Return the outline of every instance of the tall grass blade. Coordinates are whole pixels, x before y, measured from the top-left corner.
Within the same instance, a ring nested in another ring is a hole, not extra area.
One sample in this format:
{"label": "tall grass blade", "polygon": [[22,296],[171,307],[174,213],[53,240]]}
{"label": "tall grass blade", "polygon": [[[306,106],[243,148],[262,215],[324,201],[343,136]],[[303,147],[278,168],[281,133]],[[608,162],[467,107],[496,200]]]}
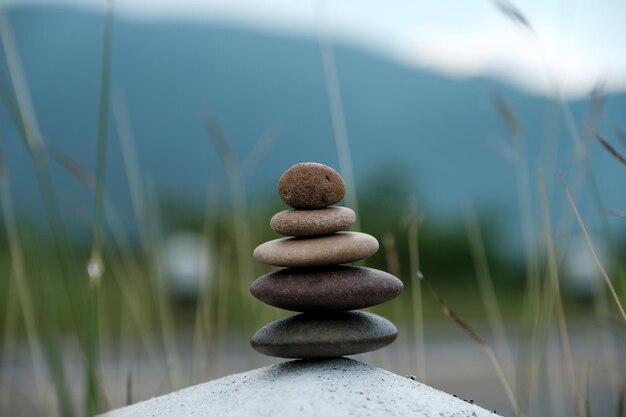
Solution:
{"label": "tall grass blade", "polygon": [[239,271],[235,278],[239,285],[240,293],[243,299],[248,298],[247,284],[254,276],[254,267],[252,263],[251,233],[250,228],[246,195],[241,170],[236,156],[218,120],[209,116],[204,124],[214,145],[228,177],[231,198],[231,202],[233,209],[233,228],[237,253],[237,263]]}
{"label": "tall grass blade", "polygon": [[599,269],[621,315],[625,323],[626,321],[626,313],[606,270],[600,259],[595,246],[580,215],[574,200],[561,174],[558,175],[567,198],[569,204],[575,216],[591,252],[595,262]]}
{"label": "tall grass blade", "polygon": [[613,209],[606,209],[607,214],[617,217],[624,218],[626,219],[626,212],[624,211]]}
{"label": "tall grass blade", "polygon": [[46,142],[46,149],[52,158],[72,175],[87,187],[90,191],[95,191],[96,187],[95,180],[92,174],[90,173],[81,165],[62,149],[58,146],[50,142]]}
{"label": "tall grass blade", "polygon": [[102,250],[104,223],[104,188],[106,169],[106,156],[109,116],[110,85],[112,36],[113,22],[113,0],[108,0],[104,26],[100,89],[99,113],[97,135],[96,170],[94,200],[94,216],[92,234],[92,246],[87,268],[89,299],[87,308],[86,367],[85,371],[86,391],[86,414],[91,417],[97,414],[101,407],[101,392],[102,388],[99,383],[99,322],[100,286],[105,267]]}
{"label": "tall grass blade", "polygon": [[[80,316],[78,303],[69,300],[78,299],[77,295],[82,287],[71,281],[77,274],[77,265],[71,244],[63,223],[43,146],[42,137],[35,115],[34,108],[9,20],[3,6],[0,2],[0,36],[15,97],[14,101],[7,90],[3,87],[2,98],[9,111],[17,130],[21,133],[34,164],[36,176],[41,190],[48,220],[53,232],[55,242],[54,255],[61,268],[62,290],[57,292],[58,296],[63,298],[65,303],[70,306],[71,320],[75,323]],[[64,416],[74,416],[59,342],[56,312],[52,309],[48,313],[48,325],[45,329],[45,348],[48,362],[54,380],[60,413]],[[81,347],[84,348],[85,341],[81,338]]]}
{"label": "tall grass blade", "polygon": [[165,270],[160,251],[162,247],[161,215],[154,183],[148,182],[146,190],[147,201],[146,208],[150,211],[145,215],[148,221],[149,239],[146,243],[149,256],[148,261],[149,271],[152,281],[152,290],[160,325],[160,333],[166,361],[165,366],[169,377],[170,389],[176,390],[182,387],[182,365],[176,338],[176,329],[168,290],[165,279]]}
{"label": "tall grass blade", "polygon": [[509,344],[495,290],[494,288],[492,275],[489,266],[483,240],[479,221],[474,208],[471,204],[466,207],[466,221],[470,246],[480,290],[485,310],[490,327],[495,339],[497,350],[504,359],[506,364],[514,364],[512,350]]}
{"label": "tall grass blade", "polygon": [[626,148],[626,134],[622,129],[618,128],[617,127],[616,132],[618,137],[623,146]]}
{"label": "tall grass blade", "polygon": [[619,161],[623,164],[626,165],[626,157],[615,149],[609,142],[600,135],[596,134],[596,138],[605,149],[613,156]]}
{"label": "tall grass blade", "polygon": [[585,407],[585,417],[592,417],[591,406],[590,386],[591,374],[591,361],[588,361],[587,366],[584,401]]}
{"label": "tall grass blade", "polygon": [[531,32],[535,32],[529,21],[526,17],[517,7],[514,3],[508,0],[492,0],[493,3],[500,12],[505,16],[515,23],[520,25]]}
{"label": "tall grass blade", "polygon": [[[150,225],[150,215],[148,208],[146,190],[140,172],[140,166],[127,104],[123,91],[119,89],[113,91],[113,113],[121,148],[134,218],[138,228],[140,242],[144,260],[148,268],[147,282],[149,283],[153,299],[157,307],[163,340],[167,340],[163,318],[167,316],[168,307],[163,305],[163,301],[158,288],[159,284],[156,280],[158,271],[153,262],[154,254],[154,237]],[[139,306],[135,300],[139,297],[136,287],[125,280],[119,280],[121,291],[142,343],[147,351],[150,362],[155,366],[163,365],[163,361],[151,340],[149,332],[146,328],[149,321],[146,311]],[[169,382],[171,387],[177,386],[176,375],[168,370]],[[137,265],[132,265],[130,277],[140,275]],[[175,357],[176,353],[164,345],[166,357]]]}
{"label": "tall grass blade", "polygon": [[344,111],[337,70],[330,34],[326,24],[326,7],[325,0],[317,0],[318,4],[318,12],[320,24],[320,44],[325,78],[334,134],[341,172],[346,183],[346,202],[357,214],[357,219],[353,227],[354,230],[359,231],[360,227],[357,192],[354,178],[347,126]]}
{"label": "tall grass blade", "polygon": [[131,405],[133,402],[133,396],[132,387],[133,383],[132,372],[132,367],[129,366],[127,373],[126,382],[126,392],[125,405]]}
{"label": "tall grass blade", "polygon": [[481,337],[477,331],[476,331],[454,311],[450,308],[442,298],[426,280],[423,281],[433,297],[438,303],[442,309],[442,312],[463,330],[484,350],[490,361],[504,389],[508,399],[517,417],[523,417],[523,413],[519,406],[512,389],[507,379],[502,367],[497,358],[494,352],[485,339]]}
{"label": "tall grass blade", "polygon": [[1,343],[2,354],[0,358],[0,369],[3,370],[0,376],[0,403],[10,406],[12,398],[11,389],[13,385],[14,371],[12,363],[16,350],[16,335],[19,318],[19,306],[16,299],[14,279],[9,276],[5,296],[6,309],[4,312],[4,331],[2,334],[2,345]]}
{"label": "tall grass blade", "polygon": [[530,403],[536,390],[540,359],[537,345],[538,341],[541,307],[541,289],[535,231],[534,200],[531,188],[527,144],[522,136],[517,117],[504,97],[500,95],[494,97],[494,103],[512,139],[517,190],[519,207],[521,211],[521,217],[520,228],[522,239],[525,263],[525,287],[523,303],[523,317],[527,320],[525,324],[529,327],[529,357],[526,361],[528,370],[528,376],[525,382],[525,386],[520,385],[525,392],[523,401],[520,406],[525,407],[525,403]]}
{"label": "tall grass blade", "polygon": [[552,236],[552,229],[549,207],[542,174],[540,173],[539,178],[540,180],[539,185],[540,197],[544,226],[544,237],[546,244],[547,252],[548,272],[553,300],[552,301],[556,311],[558,327],[567,375],[570,386],[571,395],[577,417],[583,417],[583,407],[580,394],[576,380],[573,357],[571,349],[571,345],[563,305],[559,280],[557,259]]}
{"label": "tall grass blade", "polygon": [[618,395],[617,407],[617,411],[616,415],[619,417],[626,417],[626,384],[625,386],[623,382]]}
{"label": "tall grass blade", "polygon": [[241,165],[241,171],[243,177],[253,172],[259,163],[264,159],[280,137],[280,129],[276,126],[272,125],[259,138],[252,149],[246,157]]}
{"label": "tall grass blade", "polygon": [[22,140],[26,141],[26,134],[22,120],[20,111],[16,100],[10,87],[6,84],[4,80],[0,78],[0,100],[4,105],[7,112],[14,126],[19,133]]}
{"label": "tall grass blade", "polygon": [[409,222],[408,235],[408,240],[410,271],[411,294],[415,343],[416,357],[416,371],[418,379],[425,383],[426,376],[425,339],[424,334],[423,311],[423,303],[421,287],[421,275],[419,255],[419,237],[418,233],[420,220],[418,216],[415,198],[413,195],[411,201]]}
{"label": "tall grass blade", "polygon": [[500,117],[504,122],[510,135],[517,141],[522,141],[521,127],[519,122],[515,114],[512,110],[508,103],[502,95],[498,93],[492,95],[492,100],[498,112]]}
{"label": "tall grass blade", "polygon": [[121,151],[130,194],[132,208],[138,228],[140,240],[146,258],[148,257],[147,248],[145,243],[149,241],[149,233],[146,218],[145,218],[147,211],[145,205],[145,190],[140,171],[133,129],[130,121],[129,112],[124,92],[120,88],[113,91],[113,112],[115,123],[122,152]]}
{"label": "tall grass blade", "polygon": [[4,176],[0,180],[0,204],[3,214],[3,221],[6,228],[11,262],[11,277],[14,282],[18,302],[21,310],[27,338],[29,351],[32,362],[35,377],[36,393],[36,398],[43,398],[45,390],[44,386],[46,379],[44,372],[45,366],[41,361],[41,357],[40,349],[41,345],[36,323],[35,312],[35,304],[33,300],[32,292],[28,284],[26,277],[24,255],[11,200],[8,182]]}

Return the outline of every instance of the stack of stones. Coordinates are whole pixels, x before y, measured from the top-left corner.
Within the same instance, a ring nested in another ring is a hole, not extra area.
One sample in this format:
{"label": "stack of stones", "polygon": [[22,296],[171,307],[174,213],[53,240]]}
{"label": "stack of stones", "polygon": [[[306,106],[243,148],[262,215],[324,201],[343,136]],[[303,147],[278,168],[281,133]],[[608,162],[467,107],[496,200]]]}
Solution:
{"label": "stack of stones", "polygon": [[269,265],[287,267],[262,276],[252,283],[250,291],[257,299],[271,306],[302,313],[270,323],[258,330],[252,338],[251,345],[257,351],[266,355],[288,358],[325,358],[356,354],[376,350],[393,342],[397,336],[397,330],[391,322],[377,315],[356,310],[376,305],[394,298],[401,292],[403,285],[399,279],[385,272],[369,268],[343,265],[371,257],[379,248],[377,240],[368,234],[344,231],[355,222],[356,216],[352,209],[332,205],[340,202],[345,193],[345,184],[340,175],[330,167],[317,163],[300,163],[287,170],[279,179],[278,192],[283,201],[293,208],[276,214],[269,223],[274,231],[287,237],[263,243],[255,249],[253,255],[256,260]]}

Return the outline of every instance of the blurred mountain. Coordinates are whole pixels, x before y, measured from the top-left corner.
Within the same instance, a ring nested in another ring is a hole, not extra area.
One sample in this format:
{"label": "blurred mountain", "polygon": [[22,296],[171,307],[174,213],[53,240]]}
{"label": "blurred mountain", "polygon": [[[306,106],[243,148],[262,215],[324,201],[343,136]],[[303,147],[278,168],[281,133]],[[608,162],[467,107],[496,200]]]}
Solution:
{"label": "blurred mountain", "polygon": [[[115,16],[113,32],[112,87],[124,93],[139,155],[139,167],[151,188],[185,201],[204,203],[211,183],[219,187],[221,198],[226,199],[228,191],[224,169],[202,123],[208,114],[218,121],[240,161],[244,161],[264,134],[278,131],[277,142],[267,151],[244,177],[253,203],[265,195],[277,200],[274,188],[279,174],[295,162],[313,160],[339,167],[319,41],[208,22],[145,21]],[[429,216],[450,216],[461,212],[463,202],[470,200],[495,207],[510,220],[520,215],[514,163],[496,151],[493,141],[513,144],[493,103],[492,95],[501,93],[517,116],[528,151],[532,176],[537,165],[544,166],[549,184],[556,185],[556,169],[569,173],[574,155],[574,143],[555,100],[532,96],[491,79],[452,79],[431,72],[407,68],[367,51],[338,43],[334,51],[358,192],[367,194],[369,181],[400,182],[418,195],[418,205]],[[104,17],[97,12],[65,8],[21,6],[8,11],[40,126],[46,141],[55,144],[90,171],[94,171]],[[0,108],[0,142],[16,202],[21,209],[36,213],[41,203],[30,158],[3,104]],[[593,142],[591,163],[607,206],[626,208],[626,194],[617,192],[624,169]],[[107,190],[123,214],[130,209],[126,176],[116,128],[110,123]],[[91,213],[89,192],[57,165],[52,163],[54,177],[66,212]],[[608,96],[599,129],[610,138],[626,111],[626,94]],[[568,104],[580,129],[590,105],[584,100]],[[4,55],[0,61],[0,75],[4,84],[10,81]],[[385,187],[377,186],[379,200],[386,201]],[[557,184],[551,191],[561,197],[562,191]]]}

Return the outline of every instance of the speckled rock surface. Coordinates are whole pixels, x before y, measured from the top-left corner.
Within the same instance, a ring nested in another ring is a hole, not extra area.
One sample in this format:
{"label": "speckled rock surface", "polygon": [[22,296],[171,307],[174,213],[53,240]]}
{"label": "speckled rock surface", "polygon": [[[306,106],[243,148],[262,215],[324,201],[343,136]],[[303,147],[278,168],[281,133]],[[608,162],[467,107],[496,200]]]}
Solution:
{"label": "speckled rock surface", "polygon": [[345,183],[339,174],[332,168],[323,164],[312,162],[303,162],[295,165],[288,169],[280,178],[278,184],[278,191],[279,195],[284,202],[290,206],[297,209],[317,209],[329,206],[338,203],[345,196]]}
{"label": "speckled rock surface", "polygon": [[293,311],[337,311],[354,310],[376,305],[390,300],[399,295],[403,287],[402,282],[394,276],[385,272],[370,268],[340,265],[336,266],[309,268],[289,268],[276,271],[264,275],[253,282],[250,287],[250,292],[258,299],[264,303],[276,307]]}
{"label": "speckled rock surface", "polygon": [[274,266],[298,267],[333,265],[352,262],[367,258],[375,253],[379,247],[378,241],[373,237],[367,234],[358,232],[339,232],[330,235],[308,238],[287,237],[266,242],[258,246],[253,252],[253,256],[257,261]]}
{"label": "speckled rock surface", "polygon": [[332,417],[389,417],[394,416],[427,417],[498,417],[496,414],[410,379],[360,362],[344,358],[326,360],[300,360],[287,362],[225,377],[112,411],[102,416],[109,417],[313,417],[317,416]]}
{"label": "speckled rock surface", "polygon": [[259,352],[266,355],[287,358],[326,358],[344,356],[367,352],[379,349],[393,342],[397,336],[397,329],[389,320],[374,314],[357,311],[337,312],[330,314],[304,313],[271,322],[260,329],[254,334],[250,342],[252,347]]}
{"label": "speckled rock surface", "polygon": [[293,209],[280,212],[273,216],[270,221],[270,226],[272,230],[283,235],[290,236],[312,236],[328,234],[344,230],[351,226],[356,220],[355,212],[351,208],[333,206],[325,208],[313,210],[299,210]]}

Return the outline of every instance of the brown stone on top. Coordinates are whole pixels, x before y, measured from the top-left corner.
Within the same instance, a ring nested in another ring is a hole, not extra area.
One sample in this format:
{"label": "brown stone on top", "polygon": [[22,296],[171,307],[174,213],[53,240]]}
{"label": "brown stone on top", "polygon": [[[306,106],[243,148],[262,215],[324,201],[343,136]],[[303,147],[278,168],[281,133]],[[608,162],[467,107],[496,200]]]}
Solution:
{"label": "brown stone on top", "polygon": [[271,356],[287,358],[327,358],[358,354],[379,349],[393,342],[397,336],[397,329],[390,321],[374,314],[357,311],[351,311],[328,314],[304,313],[269,323],[257,331],[251,339],[251,346],[260,353]]}
{"label": "brown stone on top", "polygon": [[374,237],[364,233],[356,232],[339,232],[328,235],[316,237],[304,238],[290,237],[277,239],[263,243],[254,250],[253,257],[258,261],[270,265],[292,267],[300,267],[334,265],[352,262],[368,258],[378,250],[379,246],[378,242]]}
{"label": "brown stone on top", "polygon": [[296,236],[300,237],[322,235],[328,234],[344,230],[351,226],[356,220],[356,215],[350,208],[334,206],[320,209],[304,210],[293,209],[282,211],[273,216],[270,222],[270,227],[276,232],[288,236]]}
{"label": "brown stone on top", "polygon": [[338,203],[345,196],[345,184],[342,178],[335,170],[328,166],[319,163],[311,162],[303,162],[295,165],[288,169],[280,178],[278,184],[278,192],[282,200],[291,207],[298,209],[316,209],[323,208]]}
{"label": "brown stone on top", "polygon": [[399,295],[403,287],[403,283],[396,277],[385,272],[371,268],[336,265],[337,266],[310,268],[286,268],[263,275],[251,284],[250,291],[255,297],[266,304],[287,310],[317,312],[354,310],[377,305],[392,299]]}

